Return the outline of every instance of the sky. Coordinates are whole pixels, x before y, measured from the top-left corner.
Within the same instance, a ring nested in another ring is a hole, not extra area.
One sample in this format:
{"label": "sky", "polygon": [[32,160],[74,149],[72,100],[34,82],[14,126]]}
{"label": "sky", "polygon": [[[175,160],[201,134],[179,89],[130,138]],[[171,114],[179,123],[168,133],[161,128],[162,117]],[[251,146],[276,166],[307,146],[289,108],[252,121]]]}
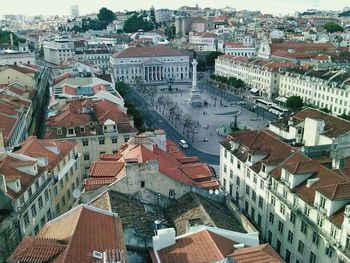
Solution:
{"label": "sky", "polygon": [[127,0],[40,0],[11,0],[9,1],[1,0],[0,15],[9,14],[20,14],[32,16],[41,14],[44,15],[69,15],[71,6],[75,4],[79,6],[80,14],[84,14],[96,12],[102,7],[106,7],[114,11],[134,10],[143,9],[148,9],[153,5],[155,9],[164,8],[176,9],[183,5],[194,6],[197,4],[201,7],[209,7],[222,8],[228,6],[233,7],[239,10],[245,9],[250,10],[259,10],[265,13],[271,13],[275,15],[282,14],[294,14],[295,11],[303,11],[312,8],[323,10],[341,10],[346,6],[350,6],[350,0],[261,0]]}

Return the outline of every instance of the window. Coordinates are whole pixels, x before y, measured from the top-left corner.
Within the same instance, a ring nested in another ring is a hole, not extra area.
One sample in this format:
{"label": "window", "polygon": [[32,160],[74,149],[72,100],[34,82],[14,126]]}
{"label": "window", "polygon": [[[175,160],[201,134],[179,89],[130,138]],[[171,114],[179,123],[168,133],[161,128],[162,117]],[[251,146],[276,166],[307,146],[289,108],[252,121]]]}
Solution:
{"label": "window", "polygon": [[60,205],[57,203],[55,208],[56,212],[56,214],[59,214],[60,212]]}
{"label": "window", "polygon": [[298,248],[298,252],[301,254],[305,253],[304,252],[304,243],[300,240],[299,239]]}
{"label": "window", "polygon": [[88,153],[84,153],[84,160],[90,160],[90,157]]}
{"label": "window", "polygon": [[48,221],[51,220],[51,212],[50,208],[47,212],[47,219]]}
{"label": "window", "polygon": [[256,193],[253,189],[252,191],[252,199],[255,203],[256,201]]}
{"label": "window", "polygon": [[[227,152],[229,151],[225,150],[224,151],[224,157],[227,158]],[[231,155],[231,157],[232,157],[232,156]]]}
{"label": "window", "polygon": [[145,181],[141,181],[141,188],[145,188]]}
{"label": "window", "polygon": [[251,164],[252,160],[252,157],[249,153],[248,158],[248,162],[250,162]]}
{"label": "window", "polygon": [[302,221],[301,224],[301,230],[300,231],[306,235],[307,233],[307,229],[308,227],[306,223]]}
{"label": "window", "polygon": [[34,227],[36,228],[34,229],[35,235],[38,234],[39,230],[39,226],[38,225]]}
{"label": "window", "polygon": [[264,173],[266,173],[266,165],[262,165],[261,171]]}
{"label": "window", "polygon": [[224,172],[226,175],[227,171],[227,165],[224,165]]}
{"label": "window", "polygon": [[36,208],[35,204],[33,205],[32,206],[30,209],[32,212],[32,217],[36,217]]}
{"label": "window", "polygon": [[320,206],[324,209],[325,208],[326,200],[322,195],[320,198]]}
{"label": "window", "polygon": [[22,195],[19,200],[20,200],[20,204],[23,205],[24,203],[24,196]]}
{"label": "window", "polygon": [[273,196],[271,196],[271,205],[274,206],[275,206],[275,197]]}
{"label": "window", "polygon": [[258,175],[254,174],[253,179],[253,183],[255,183],[256,185],[257,181],[257,176]]}
{"label": "window", "polygon": [[286,199],[287,199],[287,191],[284,187],[283,189],[283,198]]}
{"label": "window", "polygon": [[329,257],[331,258],[333,255],[333,248],[331,247],[326,247],[325,254]]}
{"label": "window", "polygon": [[99,138],[99,143],[100,145],[104,145],[105,143],[105,139],[103,138]]}
{"label": "window", "polygon": [[23,217],[24,223],[26,227],[29,225],[29,219],[28,212],[25,212]]}
{"label": "window", "polygon": [[234,161],[233,156],[234,155],[230,155],[230,162],[232,165]]}
{"label": "window", "polygon": [[112,144],[116,144],[117,142],[117,137],[112,137]]}
{"label": "window", "polygon": [[65,206],[66,203],[65,196],[62,196],[61,200],[62,206]]}
{"label": "window", "polygon": [[321,216],[319,215],[317,215],[317,225],[320,227],[322,227],[323,223],[323,220]]}
{"label": "window", "polygon": [[85,133],[85,127],[84,126],[80,126],[80,131],[81,133]]}
{"label": "window", "polygon": [[305,205],[304,210],[304,214],[307,216],[309,216],[310,210],[310,208]]}
{"label": "window", "polygon": [[280,252],[281,244],[280,240],[277,239],[276,250],[276,251],[279,255]]}
{"label": "window", "polygon": [[61,128],[57,128],[57,135],[62,135],[62,129]]}
{"label": "window", "polygon": [[236,179],[236,184],[239,188],[240,184],[240,177],[237,176]]}
{"label": "window", "polygon": [[82,139],[82,145],[84,146],[88,146],[89,144],[89,143],[88,139],[84,139],[83,141]]}
{"label": "window", "polygon": [[247,184],[246,186],[246,195],[249,196],[250,194],[250,188]]}
{"label": "window", "polygon": [[272,225],[274,222],[274,215],[271,211],[269,217],[269,221]]}
{"label": "window", "polygon": [[278,226],[278,230],[282,235],[284,226],[283,224],[280,220]]}
{"label": "window", "polygon": [[68,135],[73,135],[74,133],[74,129],[70,128],[68,130]]}
{"label": "window", "polygon": [[350,248],[350,235],[347,235],[345,247],[348,251]]}
{"label": "window", "polygon": [[264,187],[264,181],[262,180],[260,180],[260,189],[262,189],[263,191]]}
{"label": "window", "polygon": [[241,165],[239,161],[237,161],[237,169],[240,170],[241,169]]}
{"label": "window", "polygon": [[312,242],[317,246],[319,243],[319,234],[318,236],[317,232],[313,232],[312,238]]}
{"label": "window", "polygon": [[288,234],[288,238],[287,239],[289,243],[292,243],[293,241],[293,231],[292,233],[289,229]]}
{"label": "window", "polygon": [[226,188],[226,179],[223,179],[223,186],[225,190]]}
{"label": "window", "polygon": [[257,223],[258,227],[260,227],[261,229],[261,224],[262,218],[260,214],[258,214],[258,222]]}
{"label": "window", "polygon": [[309,263],[316,263],[316,256],[311,250],[310,254]]}
{"label": "window", "polygon": [[41,195],[38,199],[38,203],[39,211],[43,206],[43,201]]}
{"label": "window", "polygon": [[60,185],[61,190],[63,187],[63,179],[61,179],[59,183]]}
{"label": "window", "polygon": [[39,180],[36,180],[35,183],[35,189],[37,190],[39,187]]}
{"label": "window", "polygon": [[263,199],[260,195],[259,198],[259,200],[258,204],[260,208],[263,208]]}
{"label": "window", "polygon": [[281,203],[280,206],[280,213],[284,215],[285,213],[285,205]]}
{"label": "window", "polygon": [[251,208],[251,218],[254,222],[255,220],[255,210],[252,206]]}
{"label": "window", "polygon": [[44,226],[46,222],[45,214],[41,219],[41,227],[45,227]]}
{"label": "window", "polygon": [[290,222],[293,224],[295,224],[296,218],[295,214],[292,212],[291,211],[290,218]]}

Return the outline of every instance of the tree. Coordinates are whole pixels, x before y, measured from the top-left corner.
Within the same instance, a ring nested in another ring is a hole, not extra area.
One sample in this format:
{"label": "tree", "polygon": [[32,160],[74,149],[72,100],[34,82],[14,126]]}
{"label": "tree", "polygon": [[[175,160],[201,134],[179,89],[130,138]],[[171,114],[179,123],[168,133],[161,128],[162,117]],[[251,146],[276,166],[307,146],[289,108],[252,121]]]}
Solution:
{"label": "tree", "polygon": [[303,106],[304,105],[303,102],[302,98],[299,96],[292,96],[287,99],[286,106],[294,111],[300,110]]}
{"label": "tree", "polygon": [[332,22],[329,22],[325,24],[324,27],[328,33],[341,32],[345,31],[344,30],[344,28],[337,24]]}
{"label": "tree", "polygon": [[223,55],[223,53],[216,51],[212,51],[214,52],[211,52],[207,55],[205,59],[206,63],[206,65],[210,67],[214,67],[215,65],[215,60],[216,60],[218,56]]}
{"label": "tree", "polygon": [[187,128],[188,128],[192,121],[191,115],[187,114],[186,113],[183,117],[182,121],[183,129],[183,134],[185,134],[186,127]]}
{"label": "tree", "polygon": [[192,122],[190,126],[190,131],[192,134],[192,144],[194,141],[195,133],[196,133],[198,128],[201,126],[199,122],[200,121],[192,121]]}
{"label": "tree", "polygon": [[331,113],[331,110],[327,108],[321,108],[320,110],[326,113]]}
{"label": "tree", "polygon": [[147,20],[145,15],[138,14],[134,14],[134,15],[127,19],[124,24],[124,31],[127,33],[132,33],[136,32],[140,29],[144,30],[145,31],[149,31],[153,29],[154,29],[154,24],[148,21]]}
{"label": "tree", "polygon": [[104,7],[100,9],[98,14],[97,15],[99,21],[104,21],[107,25],[114,21],[116,18],[115,14],[110,10]]}
{"label": "tree", "polygon": [[344,119],[348,121],[350,121],[350,116],[344,113],[340,115],[337,116],[340,118]]}

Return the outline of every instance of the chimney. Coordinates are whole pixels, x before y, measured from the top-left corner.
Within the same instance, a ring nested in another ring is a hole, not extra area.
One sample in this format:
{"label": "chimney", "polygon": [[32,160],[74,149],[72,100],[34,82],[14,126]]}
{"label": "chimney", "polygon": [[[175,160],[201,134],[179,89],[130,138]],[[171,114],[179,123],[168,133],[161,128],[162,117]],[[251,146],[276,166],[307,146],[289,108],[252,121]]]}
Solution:
{"label": "chimney", "polygon": [[13,47],[14,43],[13,40],[13,35],[11,32],[10,37],[10,43]]}
{"label": "chimney", "polygon": [[168,228],[164,229],[161,229],[157,231],[157,235],[152,237],[153,241],[153,249],[157,251],[162,249],[173,245],[176,243],[175,238],[175,229],[173,228]]}

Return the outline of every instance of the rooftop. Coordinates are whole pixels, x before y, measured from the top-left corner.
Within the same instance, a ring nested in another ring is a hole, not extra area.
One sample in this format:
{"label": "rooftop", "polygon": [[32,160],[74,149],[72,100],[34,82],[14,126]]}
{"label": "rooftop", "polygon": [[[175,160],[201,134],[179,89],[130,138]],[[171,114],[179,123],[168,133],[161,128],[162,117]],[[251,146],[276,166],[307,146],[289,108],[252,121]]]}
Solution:
{"label": "rooftop", "polygon": [[155,47],[131,47],[121,51],[113,54],[114,59],[115,58],[119,58],[146,57],[155,57],[174,56],[186,56],[186,54],[182,51],[178,49],[173,49],[168,47],[162,46],[157,46]]}
{"label": "rooftop", "polygon": [[36,237],[25,237],[7,261],[12,262],[53,262],[88,262],[95,263],[101,260],[93,256],[93,251],[104,252],[108,252],[115,251],[118,260],[124,263],[128,262],[126,249],[123,238],[122,227],[120,217],[116,214],[85,205],[80,205],[57,218],[46,223],[46,224]]}

